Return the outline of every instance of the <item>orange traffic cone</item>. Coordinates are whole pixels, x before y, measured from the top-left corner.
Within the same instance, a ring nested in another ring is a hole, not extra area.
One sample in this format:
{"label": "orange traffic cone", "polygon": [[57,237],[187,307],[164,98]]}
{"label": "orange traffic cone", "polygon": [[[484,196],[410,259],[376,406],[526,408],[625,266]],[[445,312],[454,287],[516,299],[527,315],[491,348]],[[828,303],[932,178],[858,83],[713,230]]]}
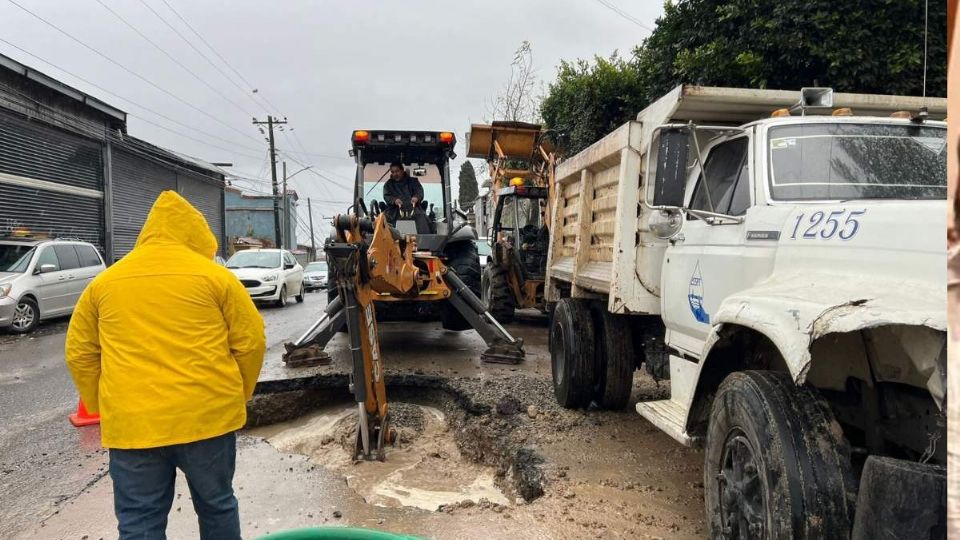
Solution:
{"label": "orange traffic cone", "polygon": [[100,424],[100,414],[90,414],[81,400],[79,400],[77,410],[75,413],[69,415],[69,420],[73,426],[78,427]]}

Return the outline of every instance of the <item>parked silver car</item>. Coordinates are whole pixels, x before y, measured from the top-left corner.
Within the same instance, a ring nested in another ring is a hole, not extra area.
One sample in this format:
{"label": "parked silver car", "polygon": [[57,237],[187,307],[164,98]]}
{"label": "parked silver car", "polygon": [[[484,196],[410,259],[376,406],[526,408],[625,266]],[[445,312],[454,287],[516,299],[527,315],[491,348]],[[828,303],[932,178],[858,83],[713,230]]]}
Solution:
{"label": "parked silver car", "polygon": [[308,263],[304,270],[304,285],[307,292],[327,288],[328,276],[328,269],[326,261],[316,261]]}
{"label": "parked silver car", "polygon": [[92,244],[82,241],[64,240],[0,239],[0,328],[6,328],[15,333],[26,333],[31,331],[44,319],[71,314],[82,292],[94,277],[106,268],[103,259]]}

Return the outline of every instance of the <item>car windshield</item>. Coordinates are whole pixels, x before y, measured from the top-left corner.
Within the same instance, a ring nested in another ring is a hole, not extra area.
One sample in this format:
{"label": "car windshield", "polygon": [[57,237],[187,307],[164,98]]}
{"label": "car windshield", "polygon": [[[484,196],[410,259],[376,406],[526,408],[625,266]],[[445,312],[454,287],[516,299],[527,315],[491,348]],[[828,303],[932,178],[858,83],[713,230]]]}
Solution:
{"label": "car windshield", "polygon": [[327,262],[313,262],[308,264],[304,270],[307,272],[314,272],[316,271],[323,272],[327,271]]}
{"label": "car windshield", "polygon": [[922,199],[944,199],[946,195],[946,129],[932,126],[835,123],[790,125],[771,128],[769,135],[770,183],[773,198],[780,200]]}
{"label": "car windshield", "polygon": [[278,268],[280,265],[280,254],[276,252],[264,252],[242,251],[234,254],[227,262],[227,268]]}
{"label": "car windshield", "polygon": [[6,245],[0,245],[0,272],[25,273],[35,248],[31,246],[12,244]]}

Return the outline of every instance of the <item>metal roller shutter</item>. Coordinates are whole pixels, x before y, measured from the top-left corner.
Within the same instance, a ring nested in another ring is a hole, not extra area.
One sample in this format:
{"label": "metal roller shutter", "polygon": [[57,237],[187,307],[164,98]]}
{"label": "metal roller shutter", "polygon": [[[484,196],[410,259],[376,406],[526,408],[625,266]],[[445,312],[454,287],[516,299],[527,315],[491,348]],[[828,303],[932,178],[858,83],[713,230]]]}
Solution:
{"label": "metal roller shutter", "polygon": [[102,179],[103,169],[101,145],[95,142],[86,140],[37,123],[31,123],[0,112],[0,172],[33,179],[96,190],[102,190]]}
{"label": "metal roller shutter", "polygon": [[134,245],[151,207],[163,190],[177,190],[177,177],[175,172],[151,161],[121,150],[115,146],[113,153],[112,173],[113,243],[113,257],[119,259],[133,249]]}
{"label": "metal roller shutter", "polygon": [[102,251],[104,247],[102,182],[103,168],[101,146],[96,142],[0,111],[0,235],[19,228],[26,229],[37,235],[78,238],[91,242]]}
{"label": "metal roller shutter", "polygon": [[17,228],[25,228],[37,235],[45,235],[56,238],[77,238],[93,243],[103,254],[104,244],[102,233],[103,213],[102,199],[49,191],[41,189],[10,185],[0,183],[0,235]]}
{"label": "metal roller shutter", "polygon": [[199,210],[204,216],[210,228],[217,240],[219,253],[224,253],[224,235],[223,187],[212,184],[195,176],[180,172],[178,176],[179,188],[179,193]]}

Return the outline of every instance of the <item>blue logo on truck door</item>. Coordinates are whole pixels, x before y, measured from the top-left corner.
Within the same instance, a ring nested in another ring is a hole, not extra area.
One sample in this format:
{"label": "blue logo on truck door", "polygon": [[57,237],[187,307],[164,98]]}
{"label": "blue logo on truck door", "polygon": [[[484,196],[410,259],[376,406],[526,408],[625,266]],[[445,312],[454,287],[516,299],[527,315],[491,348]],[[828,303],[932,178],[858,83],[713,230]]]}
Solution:
{"label": "blue logo on truck door", "polygon": [[697,321],[706,324],[710,324],[710,316],[705,310],[703,303],[703,280],[698,262],[689,283],[688,300],[692,313]]}

